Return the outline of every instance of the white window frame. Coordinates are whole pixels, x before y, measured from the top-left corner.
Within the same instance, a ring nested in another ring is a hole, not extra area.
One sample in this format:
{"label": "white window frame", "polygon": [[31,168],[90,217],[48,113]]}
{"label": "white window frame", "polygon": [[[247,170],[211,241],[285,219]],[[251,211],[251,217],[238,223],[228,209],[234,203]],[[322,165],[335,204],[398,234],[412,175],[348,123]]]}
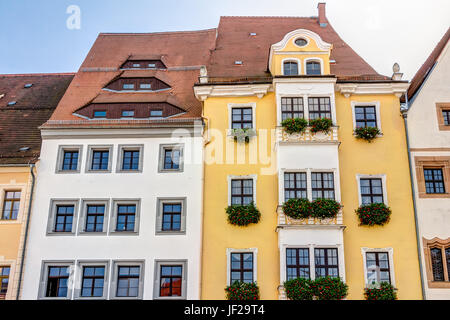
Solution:
{"label": "white window frame", "polygon": [[232,180],[237,180],[248,179],[248,180],[252,179],[253,181],[253,201],[256,207],[257,203],[256,192],[257,176],[256,174],[252,174],[250,175],[244,175],[240,176],[236,175],[229,175],[227,176],[228,184],[228,205],[231,206],[231,200],[232,196],[231,183]]}
{"label": "white window frame", "polygon": [[324,75],[324,63],[322,58],[316,57],[311,57],[309,58],[305,58],[304,61],[304,75],[307,75],[307,63],[312,61],[315,62],[319,62],[321,67],[321,74],[319,75]]}
{"label": "white window frame", "polygon": [[237,108],[252,108],[252,129],[256,131],[256,102],[251,102],[247,103],[228,103],[228,135],[230,135],[233,129],[232,126],[232,109]]}
{"label": "white window frame", "polygon": [[364,278],[364,282],[367,288],[368,284],[369,286],[367,275],[366,253],[377,252],[387,252],[388,254],[389,264],[389,268],[391,284],[394,287],[396,287],[395,282],[395,274],[394,261],[393,254],[394,256],[394,251],[393,247],[379,248],[374,248],[362,247],[361,249],[361,253],[363,258]]}
{"label": "white window frame", "polygon": [[[47,260],[43,260],[41,267],[41,273],[39,285],[38,295],[37,300],[71,300],[73,297],[74,282],[75,270],[75,260],[53,260],[55,261]],[[65,267],[65,266],[69,267],[69,275],[67,287],[67,297],[46,297],[46,292],[48,280],[48,271],[49,267]]]}
{"label": "white window frame", "polygon": [[253,282],[257,283],[257,260],[258,248],[246,248],[242,249],[232,248],[227,248],[226,250],[227,264],[227,285],[229,286],[231,285],[230,280],[231,282],[231,254],[234,253],[253,253]]}
{"label": "white window frame", "polygon": [[377,119],[377,127],[380,131],[380,134],[376,136],[378,137],[382,136],[381,118],[380,113],[380,101],[364,102],[355,101],[351,101],[352,116],[353,124],[353,130],[357,129],[356,128],[356,124],[355,107],[375,106],[376,115]]}
{"label": "white window frame", "polygon": [[[296,75],[302,75],[302,64],[300,59],[292,57],[288,57],[290,58],[286,58],[282,59],[281,64],[281,74],[284,75],[284,63],[287,62],[293,62],[297,63],[298,69],[298,74]],[[294,76],[292,75],[287,75],[290,76]]]}
{"label": "white window frame", "polygon": [[[76,264],[75,279],[74,299],[81,300],[105,300],[108,298],[109,286],[109,277],[110,265],[109,260],[78,260]],[[104,280],[103,293],[102,297],[82,297],[81,295],[83,276],[83,268],[91,266],[103,266],[105,269]]]}
{"label": "white window frame", "polygon": [[0,225],[9,224],[19,224],[23,222],[25,213],[25,206],[26,198],[28,191],[25,184],[16,184],[14,180],[14,184],[8,184],[0,185],[0,218],[3,214],[6,192],[11,192],[15,191],[16,192],[20,191],[21,193],[19,208],[17,219],[13,220],[4,220],[0,219]]}
{"label": "white window frame", "polygon": [[[188,286],[187,288],[188,266],[188,260],[180,259],[182,260],[159,260],[155,260],[154,269],[153,293],[153,300],[187,300],[187,292]],[[173,266],[178,265],[182,265],[183,270],[182,271],[182,279],[181,292],[181,296],[167,297],[160,297],[160,278],[161,274],[160,273],[161,265]]]}
{"label": "white window frame", "polygon": [[386,174],[376,174],[372,175],[368,174],[357,174],[356,176],[358,192],[358,196],[359,206],[363,205],[362,204],[361,187],[360,180],[363,179],[380,179],[382,180],[383,198],[383,203],[387,206],[388,206],[387,185],[387,178]]}

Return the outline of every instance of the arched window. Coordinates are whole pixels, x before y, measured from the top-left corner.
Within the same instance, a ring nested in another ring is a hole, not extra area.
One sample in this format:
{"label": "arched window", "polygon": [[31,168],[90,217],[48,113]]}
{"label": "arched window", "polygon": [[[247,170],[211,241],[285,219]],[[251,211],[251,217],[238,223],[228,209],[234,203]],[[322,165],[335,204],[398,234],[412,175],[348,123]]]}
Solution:
{"label": "arched window", "polygon": [[321,73],[321,67],[320,62],[315,61],[311,61],[306,63],[306,74],[309,75],[320,75]]}
{"label": "arched window", "polygon": [[286,75],[298,75],[298,63],[293,61],[286,61],[288,62],[284,62],[283,67],[284,67],[284,71],[283,74]]}

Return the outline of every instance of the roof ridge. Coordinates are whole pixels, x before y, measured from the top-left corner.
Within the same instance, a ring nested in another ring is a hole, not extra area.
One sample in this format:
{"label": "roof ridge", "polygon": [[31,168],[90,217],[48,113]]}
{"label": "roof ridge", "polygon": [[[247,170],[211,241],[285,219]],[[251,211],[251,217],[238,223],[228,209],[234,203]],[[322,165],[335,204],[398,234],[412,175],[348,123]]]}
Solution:
{"label": "roof ridge", "polygon": [[108,32],[103,33],[99,33],[99,36],[139,36],[160,35],[167,35],[178,34],[182,34],[193,33],[191,34],[206,32],[211,32],[216,30],[218,28],[210,28],[208,29],[193,30],[189,30],[183,31],[185,30],[177,31],[170,31],[158,32],[138,33],[106,33]]}
{"label": "roof ridge", "polygon": [[0,74],[0,77],[19,77],[36,76],[49,76],[68,75],[74,75],[77,73],[75,72],[70,72],[72,73],[66,72],[68,73],[31,73],[13,74]]}

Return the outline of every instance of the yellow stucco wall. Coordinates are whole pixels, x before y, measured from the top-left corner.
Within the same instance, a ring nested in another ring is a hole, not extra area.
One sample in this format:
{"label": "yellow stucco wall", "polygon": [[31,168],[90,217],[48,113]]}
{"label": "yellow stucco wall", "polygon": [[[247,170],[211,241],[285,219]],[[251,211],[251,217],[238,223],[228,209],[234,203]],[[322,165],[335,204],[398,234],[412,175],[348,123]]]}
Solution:
{"label": "yellow stucco wall", "polygon": [[[421,286],[415,232],[415,225],[409,173],[405,134],[403,122],[399,109],[399,99],[393,95],[353,95],[347,98],[336,92],[337,122],[339,126],[339,139],[342,143],[339,148],[341,187],[342,200],[344,207],[344,240],[346,272],[346,277],[349,288],[348,299],[363,299],[364,277],[363,259],[361,251],[361,247],[378,248],[392,247],[394,251],[394,261],[395,283],[398,290],[398,299],[421,299]],[[386,225],[373,227],[359,226],[359,221],[354,211],[359,205],[356,174],[386,174],[388,204],[392,210],[391,221]],[[371,143],[356,139],[353,135],[353,123],[351,101],[366,102],[380,101],[381,126],[383,137],[377,138]]]}
{"label": "yellow stucco wall", "polygon": [[[246,164],[205,164],[203,247],[202,285],[202,299],[224,299],[227,279],[227,259],[226,252],[227,248],[245,249],[250,248],[257,248],[257,280],[260,290],[262,299],[277,299],[277,288],[279,284],[279,259],[277,234],[275,230],[276,225],[277,187],[277,174],[261,174],[260,169],[268,166],[259,164],[253,165],[249,163],[248,152],[254,143],[254,139],[245,149],[247,159]],[[261,221],[257,224],[252,224],[246,227],[233,226],[228,223],[225,209],[228,205],[228,175],[250,175],[257,174],[256,189],[256,205],[261,213]],[[209,123],[212,129],[216,129],[223,134],[223,144],[231,138],[226,138],[226,131],[229,127],[228,118],[228,103],[241,103],[256,102],[256,129],[274,129],[276,124],[275,96],[271,93],[260,99],[256,97],[246,98],[210,98],[205,102],[204,116],[210,119]],[[207,145],[205,153],[209,154],[214,146],[214,141]],[[268,140],[267,145],[267,150],[273,150]],[[236,146],[238,144],[232,141],[232,145]],[[235,150],[235,161],[238,153]],[[272,161],[277,160],[272,155]]]}

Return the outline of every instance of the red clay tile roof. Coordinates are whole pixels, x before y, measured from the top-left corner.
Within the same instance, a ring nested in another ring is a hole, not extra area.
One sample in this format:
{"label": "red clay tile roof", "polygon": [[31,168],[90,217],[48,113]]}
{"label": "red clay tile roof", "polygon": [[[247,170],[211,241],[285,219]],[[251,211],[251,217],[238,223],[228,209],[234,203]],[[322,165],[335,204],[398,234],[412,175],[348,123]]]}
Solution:
{"label": "red clay tile roof", "polygon": [[[0,96],[4,95],[0,100],[0,164],[27,164],[35,161],[39,155],[41,144],[41,136],[38,127],[48,120],[53,112],[64,93],[74,76],[74,74],[24,74],[22,75],[0,75]],[[31,148],[26,151],[18,151],[25,146]],[[24,88],[24,84],[32,84],[31,88]],[[9,106],[8,103],[16,100],[16,104]]]}
{"label": "red clay tile roof", "polygon": [[[448,28],[447,31],[442,38],[438,43],[427,59],[421,67],[417,72],[411,81],[407,94],[408,94],[408,99],[411,99],[417,92],[428,75],[429,72],[435,64],[443,49],[444,49],[450,38],[450,28]],[[402,97],[403,102],[405,97]]]}

